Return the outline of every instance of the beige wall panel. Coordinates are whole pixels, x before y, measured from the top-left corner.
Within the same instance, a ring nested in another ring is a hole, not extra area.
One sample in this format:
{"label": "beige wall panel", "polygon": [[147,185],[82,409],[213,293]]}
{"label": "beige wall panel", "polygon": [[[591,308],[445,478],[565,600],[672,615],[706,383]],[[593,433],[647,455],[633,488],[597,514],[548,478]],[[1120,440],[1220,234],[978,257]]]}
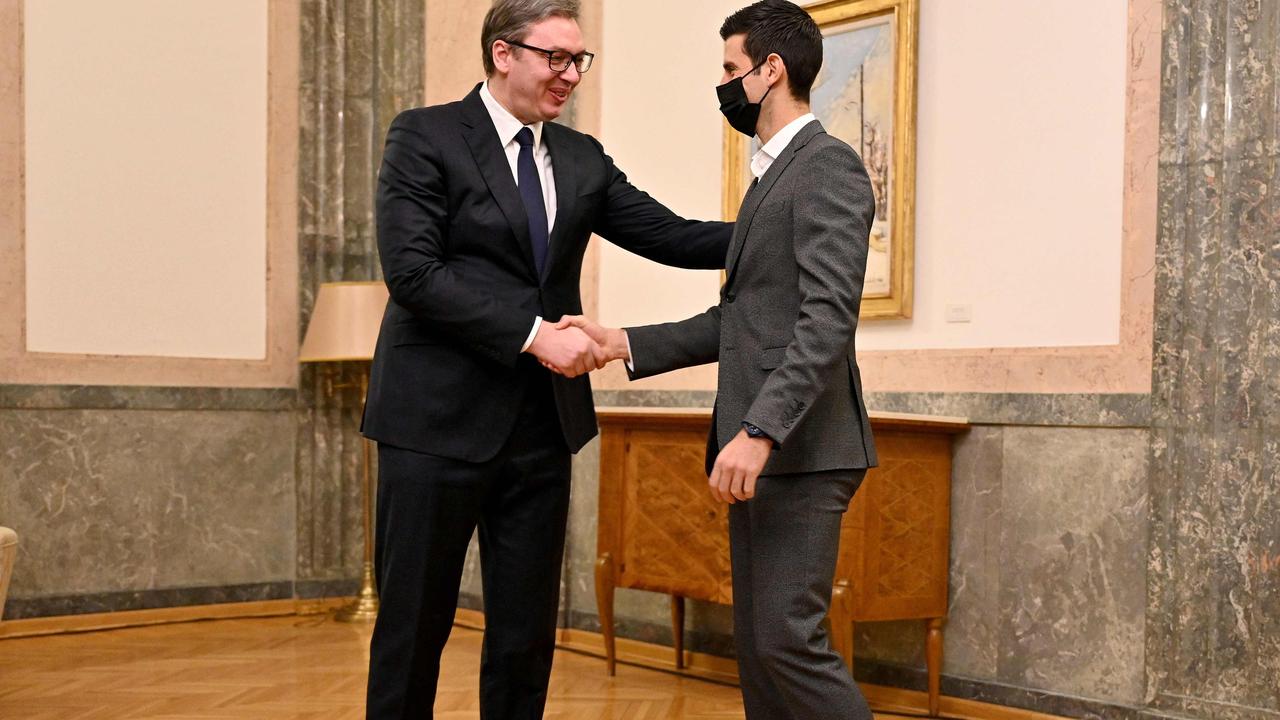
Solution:
{"label": "beige wall panel", "polygon": [[0,373],[0,383],[241,387],[289,387],[297,378],[297,182],[299,17],[297,0],[270,0],[264,4],[128,2],[91,3],[0,0],[0,207]]}
{"label": "beige wall panel", "polygon": [[[921,5],[918,114],[915,312],[911,321],[865,323],[858,344],[866,350],[1113,345],[1119,341],[1127,22],[1124,2],[1081,3],[1076,0],[968,0],[963,3],[925,0]],[[948,306],[970,307],[972,322],[947,323]]]}
{"label": "beige wall panel", "polygon": [[36,352],[258,359],[266,357],[267,6],[219,1],[120,0],[112,3],[86,3],[79,0],[28,0],[25,10],[25,110],[27,350]]}

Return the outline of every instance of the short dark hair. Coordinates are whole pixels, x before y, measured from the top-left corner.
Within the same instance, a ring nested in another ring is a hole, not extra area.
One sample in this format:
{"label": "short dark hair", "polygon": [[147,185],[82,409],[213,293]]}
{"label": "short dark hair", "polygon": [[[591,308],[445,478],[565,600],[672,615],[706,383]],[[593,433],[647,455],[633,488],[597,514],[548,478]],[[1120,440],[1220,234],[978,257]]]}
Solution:
{"label": "short dark hair", "polygon": [[822,65],[823,57],[822,34],[816,22],[804,9],[786,0],[761,0],[730,15],[721,26],[720,35],[723,41],[735,35],[746,34],[744,48],[753,65],[759,65],[772,53],[778,54],[783,60],[786,67],[792,96],[799,101],[808,102],[813,84]]}
{"label": "short dark hair", "polygon": [[496,0],[486,14],[482,31],[482,59],[486,77],[492,77],[496,70],[492,56],[492,45],[498,40],[521,42],[525,40],[532,25],[552,17],[561,17],[577,21],[580,13],[580,0]]}

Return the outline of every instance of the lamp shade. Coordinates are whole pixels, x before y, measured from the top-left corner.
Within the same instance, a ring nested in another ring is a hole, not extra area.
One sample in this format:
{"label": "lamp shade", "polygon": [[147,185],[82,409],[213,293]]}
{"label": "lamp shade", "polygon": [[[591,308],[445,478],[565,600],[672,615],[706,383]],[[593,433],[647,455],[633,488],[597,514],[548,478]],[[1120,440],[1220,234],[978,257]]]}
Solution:
{"label": "lamp shade", "polygon": [[373,356],[381,321],[390,295],[383,281],[371,282],[345,282],[325,283],[321,285],[300,352],[300,362],[325,362],[370,360]]}

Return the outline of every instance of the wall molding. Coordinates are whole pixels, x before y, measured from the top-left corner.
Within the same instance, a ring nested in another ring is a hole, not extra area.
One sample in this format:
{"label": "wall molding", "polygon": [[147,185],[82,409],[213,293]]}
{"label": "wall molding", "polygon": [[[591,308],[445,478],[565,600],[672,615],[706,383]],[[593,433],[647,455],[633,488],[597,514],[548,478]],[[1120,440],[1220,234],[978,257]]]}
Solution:
{"label": "wall molding", "polygon": [[[178,621],[211,617],[232,617],[236,606],[256,607],[259,603],[353,596],[360,585],[358,579],[288,580],[220,586],[210,586],[60,595],[40,597],[9,597],[6,603],[0,638],[17,631],[8,628],[22,621],[37,626],[33,621],[86,616],[90,620],[76,621],[78,627],[87,623],[91,626],[104,616],[136,617],[130,613],[168,611]],[[209,608],[223,608],[215,613]],[[129,623],[120,620],[116,625]]]}
{"label": "wall molding", "polygon": [[291,389],[167,387],[72,385],[0,385],[0,410],[140,410],[287,411],[298,407],[298,391]]}
{"label": "wall molding", "polygon": [[28,637],[118,629],[209,620],[320,614],[334,610],[349,601],[347,597],[327,597],[318,599],[289,599],[179,607],[83,615],[50,617],[0,622],[0,639]]}
{"label": "wall molding", "polygon": [[27,384],[136,385],[246,387],[294,387],[298,381],[297,352],[298,264],[297,255],[298,155],[299,0],[268,0],[268,55],[267,180],[267,357],[261,360],[238,360],[27,352],[26,347],[24,57],[24,0],[0,0],[0,255],[0,362],[0,383]]}
{"label": "wall molding", "polygon": [[[869,392],[864,396],[868,409],[874,411],[965,417],[974,425],[1068,427],[1149,428],[1151,418],[1151,398],[1150,394],[987,393],[902,392]],[[597,407],[712,407],[717,393],[707,390],[595,390],[594,396]]]}
{"label": "wall molding", "polygon": [[1150,392],[1152,368],[1155,248],[1158,230],[1158,176],[1162,7],[1160,0],[1129,0],[1125,129],[1123,218],[1121,236],[1121,284],[1120,343],[1104,346],[914,350],[859,352],[859,361],[867,389],[878,392],[931,391],[939,392],[1052,393],[1100,393],[1141,394]]}

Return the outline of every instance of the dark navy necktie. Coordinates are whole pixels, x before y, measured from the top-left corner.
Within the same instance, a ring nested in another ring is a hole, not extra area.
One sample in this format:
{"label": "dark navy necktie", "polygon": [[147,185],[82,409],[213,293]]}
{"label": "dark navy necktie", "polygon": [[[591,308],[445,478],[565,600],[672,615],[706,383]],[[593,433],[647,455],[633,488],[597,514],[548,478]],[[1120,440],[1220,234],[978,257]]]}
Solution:
{"label": "dark navy necktie", "polygon": [[515,137],[520,146],[517,164],[518,189],[526,211],[536,269],[541,278],[546,262],[549,230],[547,214],[540,176],[533,152],[534,138],[531,128],[525,127],[520,130]]}

